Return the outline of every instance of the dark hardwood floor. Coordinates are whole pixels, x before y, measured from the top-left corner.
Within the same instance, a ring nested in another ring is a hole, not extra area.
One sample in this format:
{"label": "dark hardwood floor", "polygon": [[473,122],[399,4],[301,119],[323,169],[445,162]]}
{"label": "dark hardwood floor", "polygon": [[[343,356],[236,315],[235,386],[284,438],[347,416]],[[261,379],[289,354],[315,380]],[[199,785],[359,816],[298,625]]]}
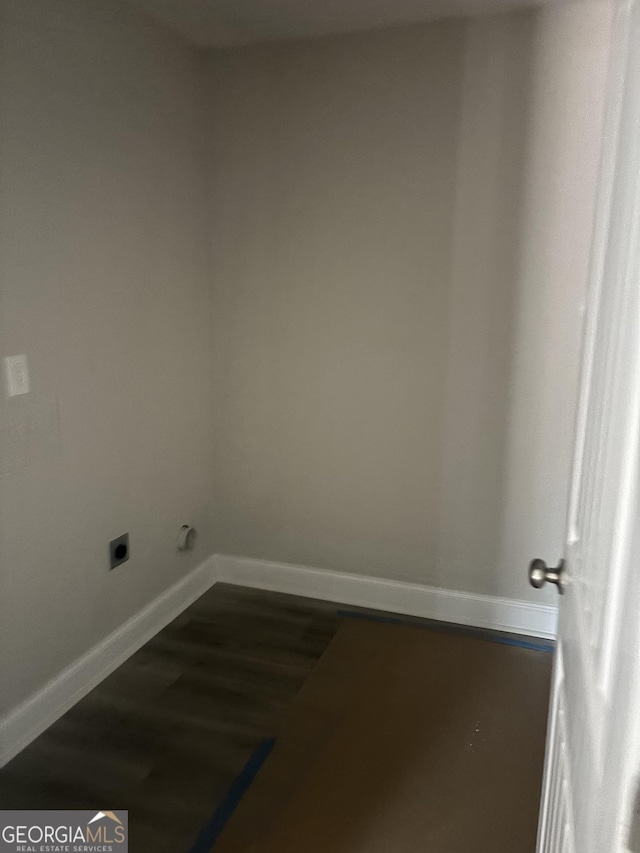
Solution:
{"label": "dark hardwood floor", "polygon": [[261,740],[277,733],[278,721],[336,631],[339,622],[335,605],[218,584],[191,606],[0,771],[0,807],[22,809],[46,808],[129,809],[130,849],[136,853],[186,853],[230,785]]}
{"label": "dark hardwood floor", "polygon": [[[340,605],[285,595],[217,584],[113,673],[0,771],[0,808],[129,809],[131,853],[186,853],[257,745],[266,737],[277,736],[279,721],[336,632],[341,620]],[[425,625],[427,620],[402,620]]]}

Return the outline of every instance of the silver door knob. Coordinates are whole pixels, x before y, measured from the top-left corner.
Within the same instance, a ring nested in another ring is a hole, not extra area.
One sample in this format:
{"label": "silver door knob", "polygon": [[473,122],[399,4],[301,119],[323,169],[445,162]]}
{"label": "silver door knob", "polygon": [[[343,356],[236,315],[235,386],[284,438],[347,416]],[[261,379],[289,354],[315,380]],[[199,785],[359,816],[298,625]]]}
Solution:
{"label": "silver door knob", "polygon": [[561,595],[564,591],[566,579],[564,572],[565,566],[565,561],[561,560],[558,566],[554,568],[549,568],[544,560],[536,558],[529,564],[529,581],[532,587],[538,589],[544,586],[545,582],[556,584]]}

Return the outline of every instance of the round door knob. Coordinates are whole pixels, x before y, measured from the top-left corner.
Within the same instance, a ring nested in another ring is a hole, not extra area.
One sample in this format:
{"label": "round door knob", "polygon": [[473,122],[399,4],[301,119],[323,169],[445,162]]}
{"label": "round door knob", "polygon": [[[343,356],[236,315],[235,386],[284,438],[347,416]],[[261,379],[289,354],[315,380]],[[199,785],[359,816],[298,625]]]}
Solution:
{"label": "round door knob", "polygon": [[529,581],[532,587],[539,589],[544,586],[546,582],[555,584],[562,595],[565,583],[564,570],[564,560],[561,560],[558,566],[554,568],[549,568],[544,560],[537,558],[530,563],[529,570]]}

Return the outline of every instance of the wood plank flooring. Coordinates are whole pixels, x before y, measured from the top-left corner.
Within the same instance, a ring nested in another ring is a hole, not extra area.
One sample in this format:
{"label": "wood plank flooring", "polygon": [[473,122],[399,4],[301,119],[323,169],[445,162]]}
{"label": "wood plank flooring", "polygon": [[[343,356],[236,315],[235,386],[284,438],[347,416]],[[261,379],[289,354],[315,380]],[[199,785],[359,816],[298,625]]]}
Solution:
{"label": "wood plank flooring", "polygon": [[331,640],[339,622],[334,605],[218,584],[191,606],[0,771],[0,808],[102,808],[129,809],[130,849],[136,853],[185,853],[259,742],[276,731],[278,720]]}
{"label": "wood plank flooring", "polygon": [[[338,604],[217,584],[97,687],[0,771],[0,808],[32,809],[36,808],[129,809],[131,853],[186,853],[261,739],[278,734],[278,724],[341,623]],[[409,623],[424,624],[425,620],[409,619]]]}

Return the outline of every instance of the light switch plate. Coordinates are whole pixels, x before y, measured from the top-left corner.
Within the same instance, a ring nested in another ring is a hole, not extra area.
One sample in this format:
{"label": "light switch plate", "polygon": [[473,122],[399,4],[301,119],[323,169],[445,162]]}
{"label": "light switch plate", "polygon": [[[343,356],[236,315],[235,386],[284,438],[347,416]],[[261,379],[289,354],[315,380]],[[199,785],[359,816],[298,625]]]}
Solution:
{"label": "light switch plate", "polygon": [[30,385],[27,356],[23,354],[19,355],[9,356],[5,358],[5,374],[7,394],[10,397],[29,393],[30,389]]}

